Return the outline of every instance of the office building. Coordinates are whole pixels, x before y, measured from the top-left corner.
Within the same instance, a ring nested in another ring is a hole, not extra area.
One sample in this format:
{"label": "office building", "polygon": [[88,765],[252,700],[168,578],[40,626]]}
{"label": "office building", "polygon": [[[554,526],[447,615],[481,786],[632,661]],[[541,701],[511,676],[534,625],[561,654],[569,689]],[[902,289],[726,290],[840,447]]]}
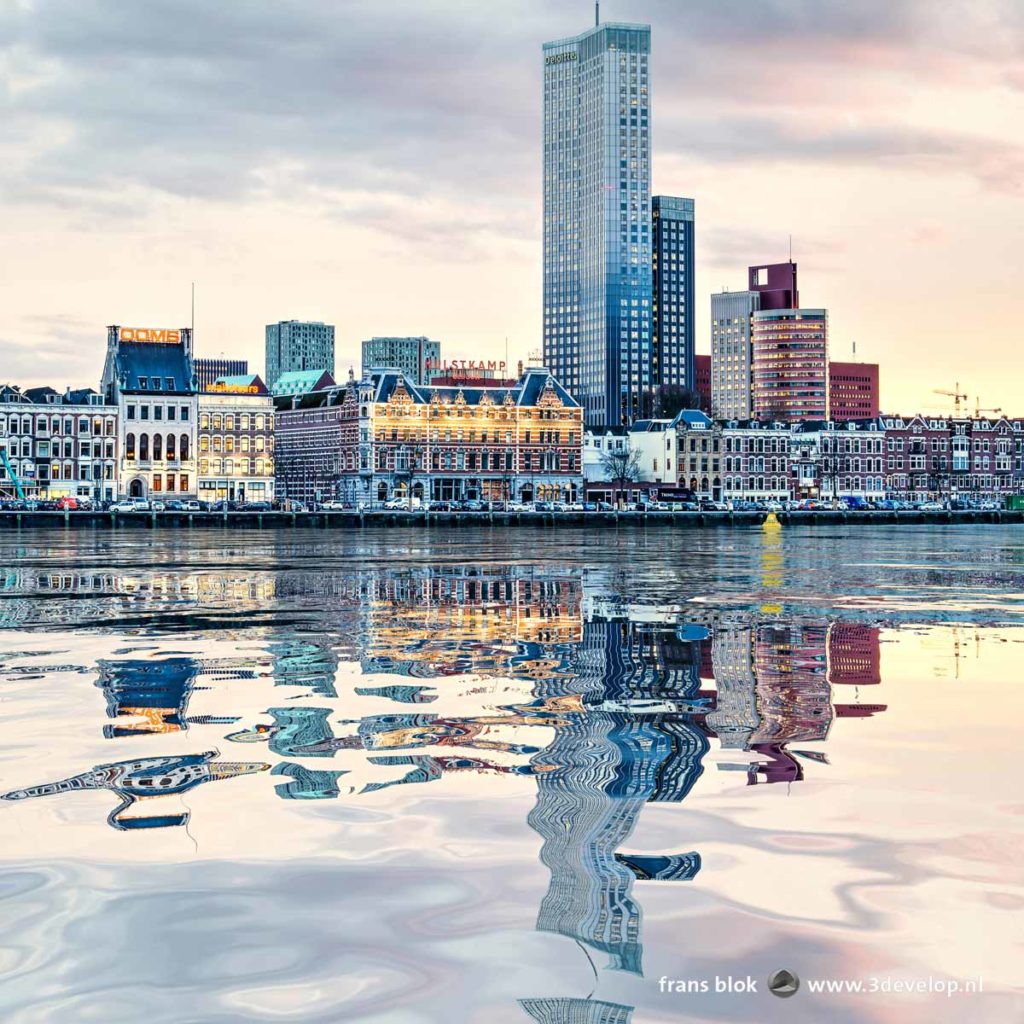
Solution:
{"label": "office building", "polygon": [[785,309],[757,310],[752,317],[752,391],[753,413],[756,418],[788,421],[805,420],[827,420],[829,416],[828,312],[823,309]]}
{"label": "office building", "polygon": [[754,313],[760,308],[760,295],[757,291],[720,292],[711,296],[711,413],[715,418],[745,420],[752,418],[752,322]]}
{"label": "office building", "polygon": [[879,365],[875,363],[843,362],[831,361],[829,369],[831,419],[838,421],[877,417],[880,413],[879,384]]}
{"label": "office building", "polygon": [[231,359],[224,357],[215,358],[197,358],[192,361],[196,377],[197,389],[201,392],[205,391],[220,378],[243,376],[248,374],[248,360],[242,359]]}
{"label": "office building", "polygon": [[333,374],[335,366],[335,327],[321,322],[308,322],[291,320],[266,326],[266,383],[272,390],[281,374],[292,371],[325,370]]}
{"label": "office building", "polygon": [[370,370],[388,368],[401,370],[408,380],[415,385],[428,385],[434,376],[441,373],[440,342],[423,337],[374,337],[362,342],[362,376],[366,375]]}
{"label": "office building", "polygon": [[200,498],[209,501],[270,502],[274,496],[274,471],[273,448],[274,412],[273,398],[258,374],[221,377],[198,395],[198,485]]}
{"label": "office building", "polygon": [[105,402],[118,408],[118,496],[150,500],[196,496],[196,388],[192,360],[191,329],[128,328],[108,326],[108,342],[101,387]]}
{"label": "office building", "polygon": [[650,26],[608,23],[576,36],[543,44],[543,349],[545,365],[582,405],[587,425],[621,425],[639,417],[642,401],[651,388],[651,340],[652,253],[650,177]]}
{"label": "office building", "polygon": [[694,201],[685,197],[654,196],[652,200],[652,263],[653,285],[652,308],[651,382],[653,388],[674,387],[696,390],[695,367]]}

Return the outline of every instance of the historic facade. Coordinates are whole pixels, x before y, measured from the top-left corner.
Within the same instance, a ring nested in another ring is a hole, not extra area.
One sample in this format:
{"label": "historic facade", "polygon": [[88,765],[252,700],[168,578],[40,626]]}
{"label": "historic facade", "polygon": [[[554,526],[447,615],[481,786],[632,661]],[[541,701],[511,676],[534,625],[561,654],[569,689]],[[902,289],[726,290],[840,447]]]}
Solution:
{"label": "historic facade", "polygon": [[111,500],[116,496],[118,453],[118,411],[116,407],[103,404],[101,396],[90,390],[60,393],[49,387],[24,390],[7,385],[0,392],[0,499],[55,499],[65,497],[91,501]]}
{"label": "historic facade", "polygon": [[197,490],[195,453],[196,447],[196,386],[192,358],[191,329],[180,330],[109,326],[108,341],[102,381],[103,398],[118,409],[119,496],[149,500],[195,497]]}
{"label": "historic facade", "polygon": [[881,419],[868,419],[840,421],[804,421],[794,425],[791,439],[792,493],[795,498],[819,498],[826,500],[855,497],[873,501],[886,497],[885,426]]}
{"label": "historic facade", "polygon": [[951,499],[1000,499],[1024,489],[1024,419],[992,418],[898,417],[882,417],[886,439],[887,491],[890,497],[908,500]]}
{"label": "historic facade", "polygon": [[530,368],[513,387],[443,387],[414,385],[397,371],[374,371],[350,385],[278,400],[276,435],[279,496],[308,500],[340,499],[358,505],[373,505],[395,499],[444,500],[534,500],[573,501],[582,494],[582,415],[580,407],[545,369]]}
{"label": "historic facade", "polygon": [[274,497],[274,403],[269,391],[258,375],[221,377],[199,395],[198,453],[199,498],[212,501],[223,499],[234,501],[270,502]]}
{"label": "historic facade", "polygon": [[722,447],[723,500],[783,501],[791,497],[790,482],[790,457],[791,429],[787,423],[753,420],[730,420],[721,423]]}

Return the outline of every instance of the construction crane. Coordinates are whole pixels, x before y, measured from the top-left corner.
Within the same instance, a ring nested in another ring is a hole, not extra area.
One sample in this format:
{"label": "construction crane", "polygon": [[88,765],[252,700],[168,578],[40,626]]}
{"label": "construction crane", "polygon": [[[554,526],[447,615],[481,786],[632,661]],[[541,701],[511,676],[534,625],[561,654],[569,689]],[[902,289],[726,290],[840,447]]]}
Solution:
{"label": "construction crane", "polygon": [[1003,410],[999,407],[993,408],[982,408],[977,404],[980,399],[976,401],[975,408],[975,418],[978,418],[983,413],[1001,414]]}
{"label": "construction crane", "polygon": [[26,496],[19,479],[9,459],[6,448],[0,448],[0,459],[14,485],[18,499],[22,501],[26,500]]}
{"label": "construction crane", "polygon": [[954,399],[955,416],[959,418],[961,411],[961,402],[966,402],[968,398],[968,394],[959,392],[959,382],[956,382],[954,391],[943,390],[937,389],[933,389],[934,393],[950,397]]}

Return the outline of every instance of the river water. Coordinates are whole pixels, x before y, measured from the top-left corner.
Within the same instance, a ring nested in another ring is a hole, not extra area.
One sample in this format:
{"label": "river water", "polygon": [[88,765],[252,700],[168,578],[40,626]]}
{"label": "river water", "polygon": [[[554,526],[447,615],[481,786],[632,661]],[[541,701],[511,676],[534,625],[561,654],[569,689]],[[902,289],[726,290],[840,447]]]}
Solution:
{"label": "river water", "polygon": [[[0,1020],[23,1022],[276,1022],[640,1024],[675,1021],[1002,1022],[1024,1019],[1024,799],[1020,784],[1024,681],[1024,530],[1012,527],[836,527],[768,529],[503,529],[10,531],[0,534],[0,890]],[[767,992],[767,976],[784,967],[801,979],[791,999]]]}

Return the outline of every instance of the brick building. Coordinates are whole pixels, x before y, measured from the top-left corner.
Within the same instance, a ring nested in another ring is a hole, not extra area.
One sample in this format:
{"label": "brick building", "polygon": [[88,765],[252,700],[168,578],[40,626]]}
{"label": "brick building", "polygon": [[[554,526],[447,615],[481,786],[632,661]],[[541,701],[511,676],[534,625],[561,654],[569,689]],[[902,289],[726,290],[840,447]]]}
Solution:
{"label": "brick building", "polygon": [[911,417],[889,416],[883,418],[886,431],[887,490],[890,497],[906,500],[953,499],[990,499],[1000,501],[1007,495],[1020,492],[1024,486],[1024,420],[1001,417],[996,419],[928,417],[918,415]]}
{"label": "brick building", "polygon": [[829,376],[830,418],[837,421],[877,417],[880,413],[879,384],[879,364],[871,363],[829,361]]}

